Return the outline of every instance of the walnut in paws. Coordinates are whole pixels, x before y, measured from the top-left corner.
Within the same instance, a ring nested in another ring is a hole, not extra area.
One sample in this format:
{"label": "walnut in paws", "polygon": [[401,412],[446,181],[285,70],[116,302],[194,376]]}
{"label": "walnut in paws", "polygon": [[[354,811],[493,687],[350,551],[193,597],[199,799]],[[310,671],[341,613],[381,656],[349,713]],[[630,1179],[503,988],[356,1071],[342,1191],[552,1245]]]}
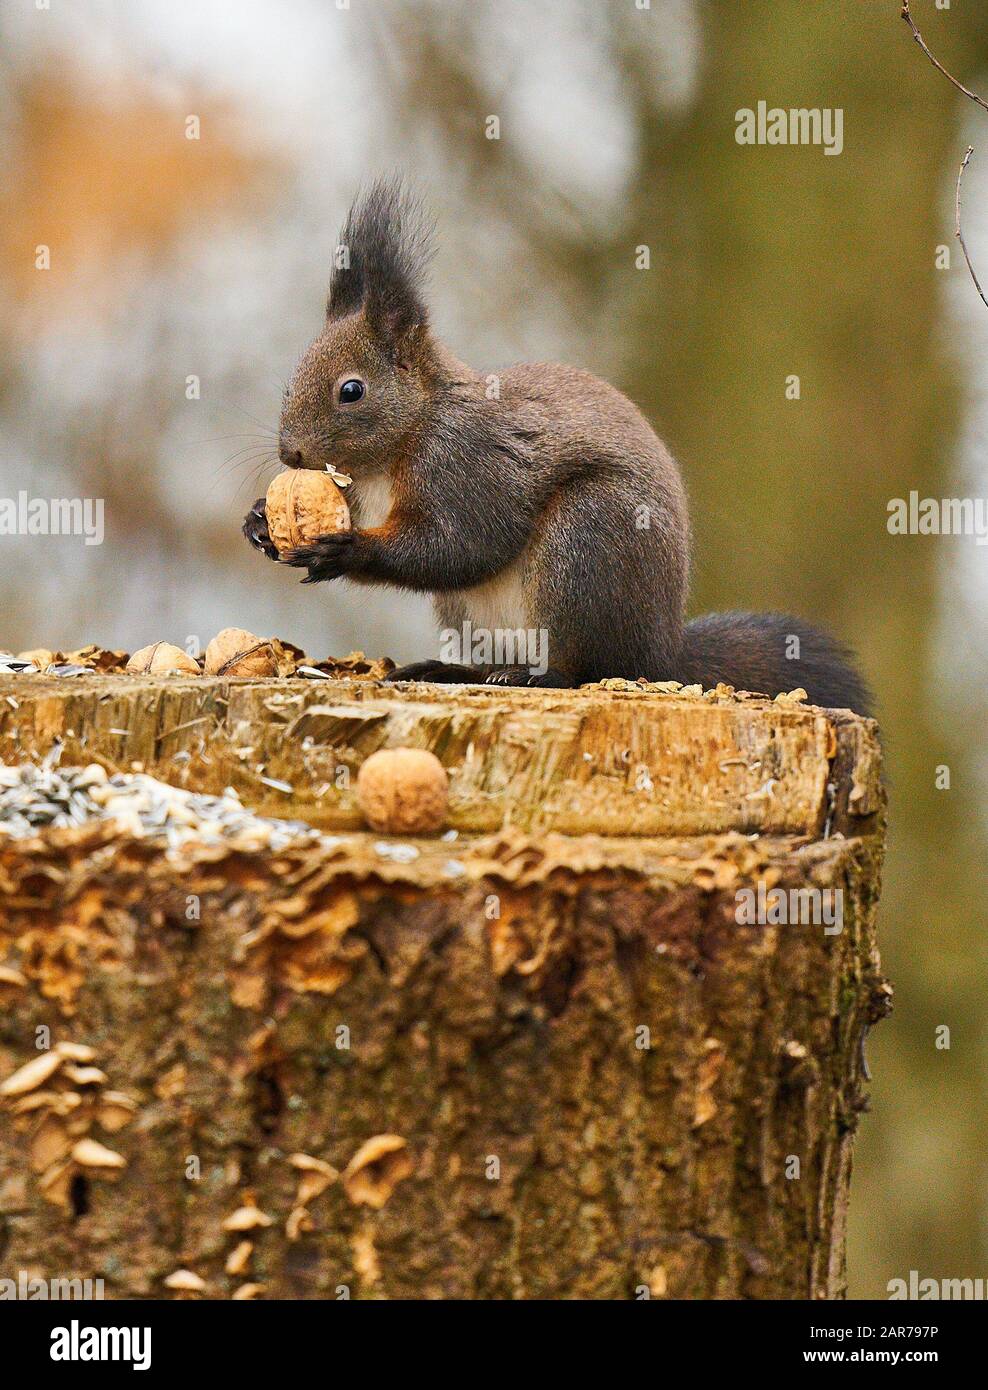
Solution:
{"label": "walnut in paws", "polygon": [[327,472],[298,468],[284,470],[274,478],[267,491],[265,505],[269,536],[279,553],[295,549],[326,535],[349,530],[350,524],[349,509],[343,493]]}

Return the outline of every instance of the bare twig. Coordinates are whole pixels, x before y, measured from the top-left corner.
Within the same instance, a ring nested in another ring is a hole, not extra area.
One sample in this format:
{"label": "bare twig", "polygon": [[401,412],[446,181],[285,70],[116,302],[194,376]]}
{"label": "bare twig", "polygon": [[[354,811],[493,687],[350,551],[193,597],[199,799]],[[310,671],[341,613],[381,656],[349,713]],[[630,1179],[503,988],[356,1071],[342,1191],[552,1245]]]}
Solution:
{"label": "bare twig", "polygon": [[982,300],[988,308],[988,300],[977,276],[962,233],[961,220],[961,188],[963,177],[974,151],[973,147],[969,146],[961,163],[958,175],[956,189],[956,218],[955,225],[956,235],[960,243],[971,277]]}
{"label": "bare twig", "polygon": [[988,112],[988,101],[966,87],[943,66],[931,51],[916,26],[910,11],[910,0],[903,0],[901,15],[902,19],[907,23],[915,40],[934,67],[943,75],[961,92]]}
{"label": "bare twig", "polygon": [[[903,0],[901,17],[908,25],[913,37],[933,66],[958,90],[988,112],[988,101],[966,87],[943,66],[929,48],[915,24],[910,11],[910,0]],[[969,272],[980,297],[988,308],[988,301],[975,270],[962,233],[961,222],[961,188],[963,177],[974,151],[974,147],[968,147],[959,169],[956,187],[955,206],[956,213],[955,230],[962,249]]]}

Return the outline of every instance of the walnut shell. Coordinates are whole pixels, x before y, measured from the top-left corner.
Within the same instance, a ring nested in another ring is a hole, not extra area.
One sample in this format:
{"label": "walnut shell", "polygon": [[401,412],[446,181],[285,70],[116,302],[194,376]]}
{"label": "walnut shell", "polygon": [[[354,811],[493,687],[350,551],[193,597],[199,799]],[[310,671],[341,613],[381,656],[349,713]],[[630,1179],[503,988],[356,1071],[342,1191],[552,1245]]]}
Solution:
{"label": "walnut shell", "polygon": [[423,833],[439,830],[445,821],[448,805],[448,777],[439,759],[429,751],[409,748],[380,749],[363,762],[358,775],[356,789],[358,804],[369,825],[375,830],[390,833]]}
{"label": "walnut shell", "polygon": [[277,674],[277,662],[271,643],[243,629],[227,628],[218,633],[208,644],[205,654],[204,670],[207,675],[242,676],[272,676]]}
{"label": "walnut shell", "polygon": [[327,472],[295,468],[285,470],[274,478],[267,491],[265,508],[269,534],[277,550],[282,553],[313,541],[321,536],[348,530],[350,526],[349,509],[342,492]]}
{"label": "walnut shell", "polygon": [[30,649],[17,654],[17,659],[23,661],[30,661],[36,666],[39,673],[44,674],[50,665],[54,664],[56,660],[56,653],[49,649]]}
{"label": "walnut shell", "polygon": [[131,673],[148,674],[163,674],[177,672],[199,675],[198,663],[182,649],[166,642],[156,642],[135,652],[127,662],[126,670]]}

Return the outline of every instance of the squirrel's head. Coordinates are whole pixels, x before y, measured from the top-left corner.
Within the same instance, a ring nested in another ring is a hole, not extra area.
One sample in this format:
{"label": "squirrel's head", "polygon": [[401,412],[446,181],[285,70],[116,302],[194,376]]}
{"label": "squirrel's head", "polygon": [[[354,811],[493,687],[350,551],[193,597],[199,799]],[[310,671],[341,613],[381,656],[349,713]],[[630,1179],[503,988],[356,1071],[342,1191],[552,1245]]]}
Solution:
{"label": "squirrel's head", "polygon": [[390,463],[409,443],[428,415],[434,356],[421,289],[429,252],[430,232],[419,207],[398,181],[379,181],[353,204],[342,231],[331,278],[325,328],[304,354],[286,390],[280,425],[279,450],[282,461],[290,466],[323,469],[329,464],[344,472],[368,472]]}

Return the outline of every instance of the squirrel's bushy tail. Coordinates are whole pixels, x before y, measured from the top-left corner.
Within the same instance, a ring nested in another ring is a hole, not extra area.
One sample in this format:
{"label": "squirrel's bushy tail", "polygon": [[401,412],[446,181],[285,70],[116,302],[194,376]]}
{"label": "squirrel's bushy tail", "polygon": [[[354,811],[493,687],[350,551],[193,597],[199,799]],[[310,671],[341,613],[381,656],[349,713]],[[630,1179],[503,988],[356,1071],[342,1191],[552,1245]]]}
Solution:
{"label": "squirrel's bushy tail", "polygon": [[801,687],[806,690],[810,703],[827,708],[848,708],[859,714],[870,714],[872,699],[850,651],[825,632],[787,614],[730,612],[704,615],[687,624],[676,678],[689,684],[698,683],[709,689],[720,681],[740,689],[773,695]]}

